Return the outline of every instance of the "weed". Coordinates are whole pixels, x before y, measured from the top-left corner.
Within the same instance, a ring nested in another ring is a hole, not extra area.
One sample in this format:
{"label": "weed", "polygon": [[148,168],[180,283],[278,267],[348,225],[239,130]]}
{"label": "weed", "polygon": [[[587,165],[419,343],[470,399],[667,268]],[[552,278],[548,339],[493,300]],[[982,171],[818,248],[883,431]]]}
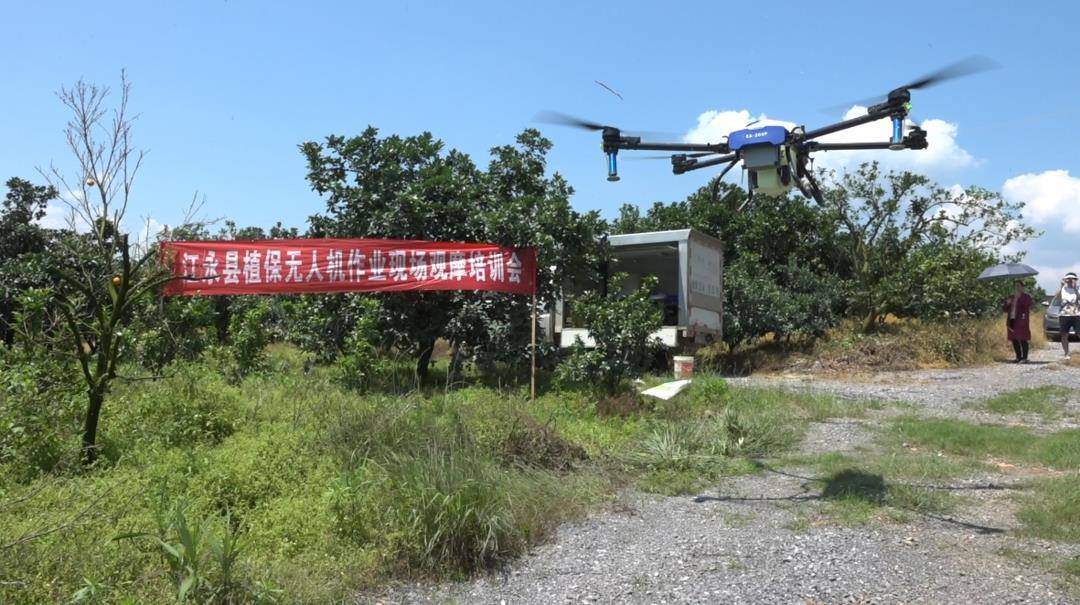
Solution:
{"label": "weed", "polygon": [[858,467],[892,480],[896,479],[920,481],[932,481],[972,476],[989,470],[986,464],[978,461],[960,457],[918,452],[895,451],[886,453],[861,453],[857,456],[835,452],[813,455],[795,456],[784,461],[789,464],[814,466],[821,474],[832,474],[846,468]]}
{"label": "weed", "polygon": [[798,513],[794,519],[783,526],[786,529],[795,533],[806,533],[811,529],[812,525],[809,518],[806,514]]}
{"label": "weed", "polygon": [[978,425],[958,420],[905,418],[897,421],[893,427],[894,434],[899,439],[934,449],[962,455],[977,456],[989,454],[994,455],[1013,455],[1017,457],[1028,451],[1032,435],[1026,430],[1020,428],[989,425]]}
{"label": "weed", "polygon": [[824,483],[822,496],[828,503],[828,514],[845,525],[861,525],[877,519],[897,523],[907,522],[910,517],[909,513],[938,513],[950,510],[955,504],[954,498],[946,493],[910,485],[887,483],[881,475],[856,468],[847,468],[831,474],[820,480]]}
{"label": "weed", "polygon": [[1073,474],[1067,476],[1041,480],[1034,483],[1030,494],[1021,497],[1022,504],[1016,515],[1023,527],[1023,533],[1034,537],[1071,542],[1080,542],[1080,500],[1077,496],[1080,492],[1080,476]]}
{"label": "weed", "polygon": [[978,425],[957,420],[904,418],[893,423],[893,435],[896,440],[913,443],[929,448],[963,456],[993,456],[1018,461],[1036,463],[1065,470],[1073,469],[1080,465],[1080,429],[1066,430],[1041,437],[1024,428],[992,425]]}
{"label": "weed", "polygon": [[1047,419],[1053,419],[1061,414],[1072,390],[1057,386],[1043,386],[1041,387],[1017,390],[1000,394],[983,402],[981,406],[992,412],[1003,414],[1012,414],[1026,412],[1038,414]]}
{"label": "weed", "polygon": [[165,369],[169,376],[163,380],[139,386],[126,385],[117,400],[117,409],[104,429],[104,435],[113,447],[142,448],[156,444],[173,446],[220,442],[237,430],[240,418],[240,391],[229,385],[221,375],[200,364],[180,363]]}
{"label": "weed", "polygon": [[[332,484],[326,498],[335,519],[336,531],[359,544],[374,544],[401,567],[422,571],[469,571],[489,566],[496,561],[519,552],[536,532],[535,523],[526,523],[522,517],[537,513],[536,505],[569,500],[556,481],[545,481],[541,473],[510,480],[484,457],[452,450],[433,448],[420,458],[395,457],[382,464],[369,462],[342,476]],[[548,509],[545,516],[559,518],[555,510]]]}
{"label": "weed", "polygon": [[114,541],[148,538],[156,547],[169,568],[169,577],[173,581],[177,604],[191,601],[202,603],[268,602],[273,595],[243,581],[238,577],[237,570],[239,558],[245,547],[241,534],[229,517],[219,520],[205,518],[190,522],[184,504],[179,502],[165,513],[159,514],[157,533],[137,532],[116,535]]}
{"label": "weed", "polygon": [[1080,468],[1080,429],[1070,429],[1056,432],[1042,437],[1034,442],[1032,447],[1034,459],[1041,463],[1054,468],[1065,470],[1072,470]]}

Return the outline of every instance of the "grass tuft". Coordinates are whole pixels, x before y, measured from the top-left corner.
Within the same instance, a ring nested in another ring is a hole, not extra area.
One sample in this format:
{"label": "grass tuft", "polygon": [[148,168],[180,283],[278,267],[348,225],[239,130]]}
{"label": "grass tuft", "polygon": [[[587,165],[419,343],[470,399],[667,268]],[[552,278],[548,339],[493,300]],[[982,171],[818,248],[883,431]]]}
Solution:
{"label": "grass tuft", "polygon": [[1024,389],[1002,393],[983,402],[981,406],[990,411],[1000,414],[1032,413],[1038,414],[1047,419],[1052,419],[1060,416],[1071,393],[1070,389],[1058,386],[1043,386],[1035,388]]}
{"label": "grass tuft", "polygon": [[980,425],[952,419],[925,419],[908,417],[897,420],[893,426],[893,436],[897,440],[957,455],[978,457],[991,456],[1013,461],[1040,464],[1060,470],[1070,470],[1080,467],[1080,429],[1072,429],[1041,436],[1021,427],[990,425]]}
{"label": "grass tuft", "polygon": [[861,525],[876,521],[903,523],[910,519],[909,513],[924,513],[935,514],[949,511],[956,506],[956,498],[945,492],[911,485],[888,483],[881,475],[858,468],[845,468],[831,474],[820,480],[824,482],[822,496],[828,503],[827,514],[845,525]]}
{"label": "grass tuft", "polygon": [[1023,526],[1023,533],[1032,537],[1076,543],[1080,540],[1080,475],[1073,474],[1068,476],[1041,480],[1034,483],[1029,494],[1022,497],[1022,505],[1016,516]]}

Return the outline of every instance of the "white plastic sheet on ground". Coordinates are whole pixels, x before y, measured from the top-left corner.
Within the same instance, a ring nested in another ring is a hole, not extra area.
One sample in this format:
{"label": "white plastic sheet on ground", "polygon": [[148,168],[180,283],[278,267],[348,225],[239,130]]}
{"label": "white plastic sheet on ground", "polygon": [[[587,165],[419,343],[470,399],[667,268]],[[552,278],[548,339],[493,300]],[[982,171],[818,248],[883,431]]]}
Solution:
{"label": "white plastic sheet on ground", "polygon": [[665,401],[669,400],[685,389],[691,383],[691,379],[685,379],[664,383],[655,387],[642,391],[642,394],[658,398]]}

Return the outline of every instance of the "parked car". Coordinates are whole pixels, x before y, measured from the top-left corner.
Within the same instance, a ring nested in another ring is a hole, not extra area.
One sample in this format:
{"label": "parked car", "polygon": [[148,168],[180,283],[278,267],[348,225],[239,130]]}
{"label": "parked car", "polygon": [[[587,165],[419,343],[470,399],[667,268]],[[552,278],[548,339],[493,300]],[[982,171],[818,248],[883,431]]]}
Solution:
{"label": "parked car", "polygon": [[[1042,302],[1046,307],[1046,311],[1043,317],[1043,330],[1048,341],[1056,342],[1060,342],[1060,331],[1059,316],[1061,307],[1060,298],[1055,295],[1052,300]],[[1080,337],[1074,328],[1070,332],[1069,338],[1070,342],[1080,342]]]}

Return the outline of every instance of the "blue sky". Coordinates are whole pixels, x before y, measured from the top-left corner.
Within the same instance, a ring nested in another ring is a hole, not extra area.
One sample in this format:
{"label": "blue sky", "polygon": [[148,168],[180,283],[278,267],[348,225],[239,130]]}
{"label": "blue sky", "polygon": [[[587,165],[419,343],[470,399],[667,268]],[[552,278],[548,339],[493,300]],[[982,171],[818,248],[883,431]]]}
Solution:
{"label": "blue sky", "polygon": [[[683,3],[677,8],[646,2],[590,3],[257,2],[232,0],[184,3],[4,3],[5,34],[0,40],[0,63],[5,83],[0,124],[0,175],[37,179],[36,166],[71,165],[61,132],[67,116],[53,92],[79,78],[116,87],[123,67],[133,83],[132,106],[140,113],[135,142],[151,151],[137,184],[131,215],[175,224],[195,190],[206,196],[205,215],[230,217],[241,225],[302,224],[324,204],[308,187],[297,144],[332,134],[357,134],[370,123],[386,133],[411,134],[426,130],[485,165],[490,147],[511,141],[539,109],[554,109],[631,128],[686,134],[762,116],[816,126],[841,117],[843,111],[821,112],[820,108],[880,93],[942,65],[976,53],[994,57],[1003,69],[951,82],[915,95],[913,117],[936,125],[929,150],[914,164],[946,184],[979,184],[1027,204],[1027,214],[1046,235],[1026,245],[1029,261],[1044,269],[1046,285],[1065,268],[1080,269],[1080,168],[1070,132],[1080,117],[1080,68],[1073,38],[1080,4],[1059,2],[1051,8],[1012,2],[907,2],[902,4],[770,2],[767,10],[751,3]],[[622,182],[607,183],[597,135],[544,126],[556,145],[549,162],[576,187],[575,207],[612,214],[620,204],[678,200],[709,180],[709,170],[673,177],[666,162],[621,162]],[[915,160],[884,152],[874,156],[909,167]],[[597,78],[621,92],[622,101],[593,83]]]}

